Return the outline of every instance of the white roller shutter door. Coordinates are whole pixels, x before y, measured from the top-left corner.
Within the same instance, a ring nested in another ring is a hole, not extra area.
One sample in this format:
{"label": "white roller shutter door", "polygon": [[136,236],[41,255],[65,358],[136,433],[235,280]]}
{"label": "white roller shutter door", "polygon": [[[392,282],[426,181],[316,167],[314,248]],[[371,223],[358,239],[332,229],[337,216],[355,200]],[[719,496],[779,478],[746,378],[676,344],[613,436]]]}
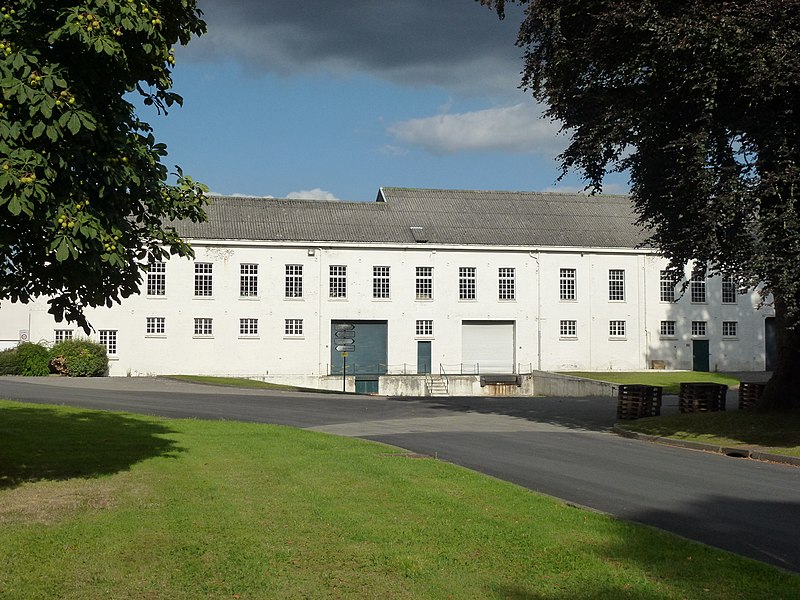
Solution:
{"label": "white roller shutter door", "polygon": [[462,322],[462,372],[467,373],[512,373],[514,369],[515,356],[514,349],[514,322],[492,322]]}

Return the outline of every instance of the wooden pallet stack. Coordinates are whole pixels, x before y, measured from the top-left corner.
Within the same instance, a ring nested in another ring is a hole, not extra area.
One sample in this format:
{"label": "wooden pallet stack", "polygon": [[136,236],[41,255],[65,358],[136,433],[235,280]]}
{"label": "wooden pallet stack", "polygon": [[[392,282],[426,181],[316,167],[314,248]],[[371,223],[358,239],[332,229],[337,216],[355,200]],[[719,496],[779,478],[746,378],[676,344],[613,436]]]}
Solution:
{"label": "wooden pallet stack", "polygon": [[659,386],[654,386],[630,384],[619,385],[617,412],[617,418],[621,420],[628,420],[660,415],[662,400],[662,396],[663,388]]}
{"label": "wooden pallet stack", "polygon": [[754,408],[763,395],[766,383],[748,382],[741,381],[739,388],[739,409],[744,410]]}
{"label": "wooden pallet stack", "polygon": [[679,411],[682,413],[723,411],[726,409],[727,385],[712,383],[681,383],[679,393]]}

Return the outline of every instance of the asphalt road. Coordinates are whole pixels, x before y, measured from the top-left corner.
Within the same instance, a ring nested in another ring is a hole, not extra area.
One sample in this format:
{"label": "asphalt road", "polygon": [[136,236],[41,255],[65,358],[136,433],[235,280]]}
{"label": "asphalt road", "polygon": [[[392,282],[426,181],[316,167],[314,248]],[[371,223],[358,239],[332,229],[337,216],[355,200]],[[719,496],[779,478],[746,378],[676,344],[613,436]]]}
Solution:
{"label": "asphalt road", "polygon": [[[186,384],[169,380],[126,378],[85,379],[1,377],[0,397],[4,398],[164,416],[238,420],[282,424],[383,442],[440,458],[577,504],[650,525],[800,573],[800,468],[662,446],[621,438],[607,432],[615,417],[615,400],[608,398],[386,398],[331,394],[294,394]],[[665,412],[675,409],[667,397]]]}

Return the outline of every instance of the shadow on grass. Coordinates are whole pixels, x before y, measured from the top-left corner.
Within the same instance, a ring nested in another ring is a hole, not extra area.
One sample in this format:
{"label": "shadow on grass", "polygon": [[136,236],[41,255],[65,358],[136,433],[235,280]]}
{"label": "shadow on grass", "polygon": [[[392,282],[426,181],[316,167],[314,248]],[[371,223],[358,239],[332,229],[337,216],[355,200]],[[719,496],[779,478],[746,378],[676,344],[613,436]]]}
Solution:
{"label": "shadow on grass", "polygon": [[111,474],[128,469],[133,465],[146,459],[161,456],[174,456],[182,450],[171,440],[162,436],[173,433],[169,428],[154,422],[114,413],[19,406],[0,406],[0,489],[12,488],[26,482],[45,480],[64,480],[72,478],[88,478]]}

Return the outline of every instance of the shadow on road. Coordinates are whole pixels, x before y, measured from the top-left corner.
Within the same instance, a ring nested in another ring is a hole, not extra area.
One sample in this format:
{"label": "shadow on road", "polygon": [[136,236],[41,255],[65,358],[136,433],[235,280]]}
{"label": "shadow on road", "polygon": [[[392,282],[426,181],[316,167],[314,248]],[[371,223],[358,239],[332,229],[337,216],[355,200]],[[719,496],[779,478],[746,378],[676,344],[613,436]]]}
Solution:
{"label": "shadow on road", "polygon": [[181,451],[172,440],[164,437],[174,431],[157,423],[113,413],[10,406],[0,406],[0,490],[15,487],[22,483],[44,480],[64,480],[72,478],[90,478],[122,471],[145,459],[161,456],[174,456]]}
{"label": "shadow on road", "polygon": [[391,397],[386,400],[393,402],[414,402],[425,408],[453,412],[469,412],[481,414],[501,415],[529,420],[535,422],[553,424],[569,429],[589,431],[606,431],[617,422],[616,415],[616,398],[606,397],[566,398],[544,397]]}

